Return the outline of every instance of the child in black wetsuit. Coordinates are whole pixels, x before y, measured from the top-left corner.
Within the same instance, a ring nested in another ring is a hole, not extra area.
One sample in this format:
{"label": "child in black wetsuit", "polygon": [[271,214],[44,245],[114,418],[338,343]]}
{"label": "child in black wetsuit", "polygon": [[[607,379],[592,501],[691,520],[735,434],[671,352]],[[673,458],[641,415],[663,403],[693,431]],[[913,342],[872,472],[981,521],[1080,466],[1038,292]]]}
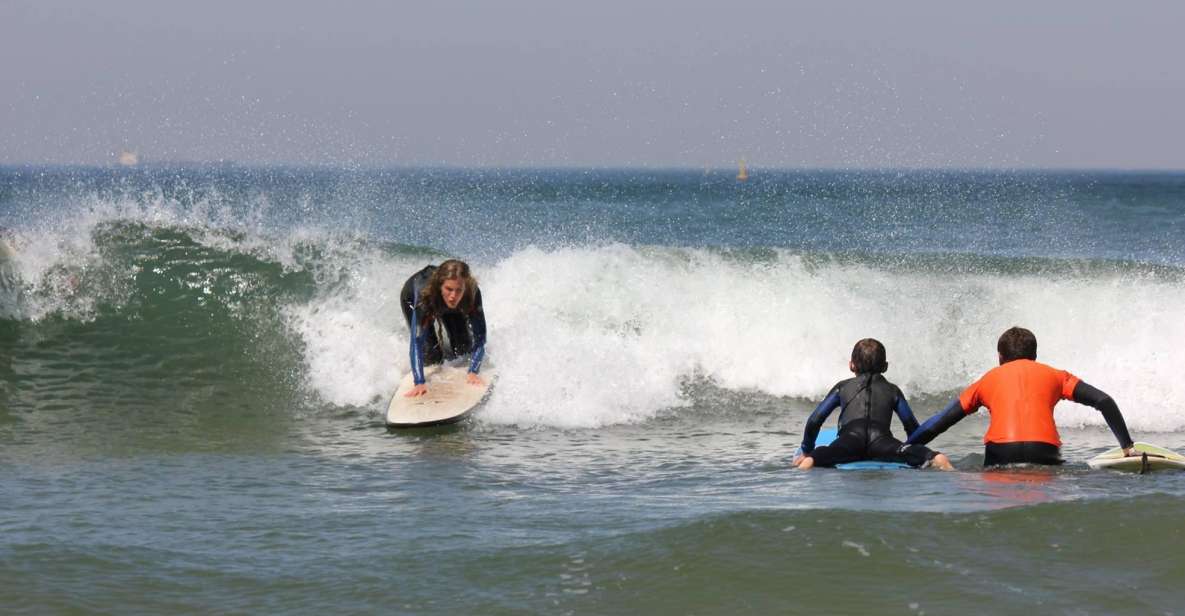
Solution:
{"label": "child in black wetsuit", "polygon": [[[886,350],[882,343],[869,337],[860,341],[853,348],[849,368],[856,376],[837,383],[808,419],[801,447],[802,453],[794,459],[794,465],[805,470],[814,466],[833,467],[837,464],[867,460],[905,463],[913,467],[933,466],[945,470],[954,470],[948,458],[923,446],[903,444],[890,433],[890,423],[894,413],[899,417],[908,435],[918,428],[918,423],[899,388],[885,379],[883,374],[887,369]],[[832,411],[841,408],[838,435],[831,444],[815,448],[815,441],[820,429]]]}

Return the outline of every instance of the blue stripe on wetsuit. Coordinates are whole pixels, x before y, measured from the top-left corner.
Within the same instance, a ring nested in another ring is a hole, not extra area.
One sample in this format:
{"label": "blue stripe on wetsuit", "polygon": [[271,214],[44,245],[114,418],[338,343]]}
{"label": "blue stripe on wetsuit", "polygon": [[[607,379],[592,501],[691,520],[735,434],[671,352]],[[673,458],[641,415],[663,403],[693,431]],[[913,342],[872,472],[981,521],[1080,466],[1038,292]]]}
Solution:
{"label": "blue stripe on wetsuit", "polygon": [[421,333],[417,307],[421,289],[413,281],[412,290],[412,297],[410,349],[410,361],[414,384],[419,385],[425,383],[423,354],[422,350],[425,339],[426,333]]}
{"label": "blue stripe on wetsuit", "polygon": [[486,341],[486,326],[483,309],[478,308],[469,319],[469,322],[473,337],[473,347],[471,351],[472,356],[470,363],[469,372],[476,374],[479,373],[480,368],[484,355],[484,349]]}
{"label": "blue stripe on wetsuit", "polygon": [[413,308],[412,315],[413,324],[410,345],[410,362],[413,375],[413,381],[417,385],[426,383],[424,372],[423,358],[421,349],[424,342],[423,336],[418,333],[419,329],[417,318],[416,310]]}

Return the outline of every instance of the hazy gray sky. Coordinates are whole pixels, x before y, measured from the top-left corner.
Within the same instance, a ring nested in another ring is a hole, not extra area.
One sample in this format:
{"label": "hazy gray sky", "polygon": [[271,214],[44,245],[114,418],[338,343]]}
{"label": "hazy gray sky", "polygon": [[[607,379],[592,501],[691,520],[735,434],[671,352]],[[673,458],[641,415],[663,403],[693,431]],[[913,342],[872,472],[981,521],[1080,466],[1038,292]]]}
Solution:
{"label": "hazy gray sky", "polygon": [[0,163],[112,163],[121,148],[133,149],[145,159],[346,165],[619,166],[732,166],[742,157],[753,167],[1036,167],[1185,169],[1185,36],[1185,3],[999,2],[775,2],[672,0],[626,2],[494,1],[339,2],[110,0],[106,1],[0,0]]}

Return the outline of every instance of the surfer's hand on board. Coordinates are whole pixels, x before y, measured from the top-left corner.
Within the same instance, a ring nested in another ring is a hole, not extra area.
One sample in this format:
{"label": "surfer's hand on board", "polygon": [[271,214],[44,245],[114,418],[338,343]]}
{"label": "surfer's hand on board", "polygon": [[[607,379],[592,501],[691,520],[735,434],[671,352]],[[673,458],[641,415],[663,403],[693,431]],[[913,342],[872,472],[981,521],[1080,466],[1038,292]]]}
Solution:
{"label": "surfer's hand on board", "polygon": [[406,397],[414,397],[421,396],[427,394],[428,390],[426,383],[416,385],[406,393],[403,395]]}
{"label": "surfer's hand on board", "polygon": [[473,372],[467,372],[467,382],[472,385],[480,386],[484,384],[484,382],[478,374]]}

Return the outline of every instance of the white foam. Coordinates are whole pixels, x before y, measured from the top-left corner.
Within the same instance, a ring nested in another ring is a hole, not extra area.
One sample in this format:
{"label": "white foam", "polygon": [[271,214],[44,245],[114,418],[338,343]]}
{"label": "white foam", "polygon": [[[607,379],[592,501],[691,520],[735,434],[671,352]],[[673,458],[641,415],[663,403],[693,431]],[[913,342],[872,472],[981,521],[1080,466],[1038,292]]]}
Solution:
{"label": "white foam", "polygon": [[112,202],[92,197],[81,197],[74,206],[37,219],[36,223],[13,233],[13,254],[9,264],[14,274],[15,285],[27,292],[20,293],[20,301],[8,303],[5,316],[37,321],[51,314],[83,320],[92,319],[97,296],[82,289],[85,272],[95,269],[102,259],[96,248],[93,233],[96,227],[104,221],[139,218],[152,220],[143,207],[131,201]]}
{"label": "white foam", "polygon": [[[955,393],[995,364],[995,338],[1010,325],[1022,325],[1038,333],[1041,361],[1070,370],[1116,398],[1134,432],[1185,429],[1185,417],[1175,407],[1185,395],[1185,382],[1177,373],[1185,354],[1185,320],[1180,318],[1185,286],[1164,277],[1119,273],[1082,276],[982,273],[936,275],[837,262],[812,264],[786,251],[759,262],[699,250],[611,246],[521,250],[498,262],[473,264],[481,282],[490,329],[489,358],[501,371],[494,395],[480,416],[485,421],[529,426],[588,427],[643,421],[687,404],[683,391],[688,378],[707,378],[721,388],[816,400],[844,376],[852,343],[863,337],[877,337],[889,347],[890,377],[910,395]],[[89,319],[98,300],[118,305],[119,285],[87,284],[87,271],[104,265],[92,233],[106,221],[139,221],[151,227],[181,226],[195,231],[194,240],[225,250],[257,255],[291,270],[312,269],[321,291],[313,301],[282,307],[291,330],[304,344],[308,389],[332,404],[366,406],[386,398],[408,365],[408,338],[396,297],[405,278],[425,264],[423,258],[385,256],[367,243],[311,228],[270,233],[263,229],[264,202],[248,217],[215,204],[184,208],[159,197],[114,202],[82,197],[67,213],[40,217],[36,226],[21,228],[12,240],[17,254],[6,263],[21,283],[45,290],[0,308],[32,321],[50,314]],[[1103,425],[1096,410],[1064,402],[1057,412],[1061,425]],[[321,255],[312,261],[301,256],[301,248],[312,245]]]}
{"label": "white foam", "polygon": [[[1176,308],[1185,298],[1180,284],[1135,277],[1051,278],[1035,275],[901,273],[861,265],[811,264],[788,252],[759,265],[700,250],[645,249],[611,246],[552,250],[527,249],[491,265],[474,264],[481,281],[490,332],[488,356],[501,372],[493,397],[480,416],[485,421],[533,426],[590,427],[645,420],[688,403],[681,393],[688,377],[706,377],[722,388],[817,399],[847,374],[846,365],[852,344],[861,337],[880,338],[889,347],[890,377],[910,395],[954,393],[995,365],[995,340],[1006,327],[1019,324],[1038,333],[1041,361],[1070,370],[1117,398],[1133,431],[1180,430],[1185,424],[1174,405],[1185,391],[1175,372],[1185,345],[1185,327]],[[313,387],[325,398],[340,404],[364,404],[391,391],[396,377],[384,364],[407,370],[407,335],[394,297],[403,281],[421,262],[378,264],[341,298],[329,298],[304,310],[298,329],[307,342]],[[1061,425],[1103,425],[1098,412],[1066,401],[1057,411]]]}
{"label": "white foam", "polygon": [[333,285],[334,292],[320,297],[308,303],[287,306],[285,312],[290,327],[304,342],[307,385],[323,399],[337,405],[363,406],[385,400],[395,389],[401,376],[409,370],[408,348],[409,340],[399,304],[399,293],[408,272],[413,272],[424,266],[413,267],[410,261],[389,262],[373,254],[349,267],[349,277]]}
{"label": "white foam", "polygon": [[[293,228],[278,234],[267,230],[265,221],[270,205],[265,195],[256,198],[244,207],[232,208],[214,192],[202,201],[184,205],[166,197],[159,190],[112,199],[93,194],[76,195],[64,207],[39,207],[37,214],[24,217],[29,221],[7,238],[13,253],[5,259],[5,296],[0,304],[0,317],[39,321],[50,315],[84,321],[93,319],[99,302],[119,306],[128,298],[136,272],[134,264],[109,261],[95,243],[95,233],[110,223],[140,223],[150,229],[183,228],[196,243],[230,253],[251,254],[262,260],[276,262],[289,271],[314,266],[327,273],[341,263],[357,258],[357,243],[316,228]],[[298,258],[299,248],[313,243],[325,254],[320,263],[310,264]],[[112,267],[125,269],[113,273]]]}

